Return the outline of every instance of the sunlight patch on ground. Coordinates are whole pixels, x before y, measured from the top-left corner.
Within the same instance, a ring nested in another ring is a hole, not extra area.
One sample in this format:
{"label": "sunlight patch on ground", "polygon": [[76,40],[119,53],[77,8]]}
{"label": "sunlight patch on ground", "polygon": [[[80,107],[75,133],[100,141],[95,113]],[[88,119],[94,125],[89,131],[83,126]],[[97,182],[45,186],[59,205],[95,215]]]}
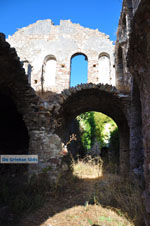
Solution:
{"label": "sunlight patch on ground", "polygon": [[88,158],[88,162],[87,159],[81,160],[76,161],[78,162],[73,161],[72,165],[73,171],[73,175],[81,179],[95,179],[101,177],[103,174],[102,169],[103,163],[101,159],[99,158],[91,159],[93,158]]}
{"label": "sunlight patch on ground", "polygon": [[40,225],[41,226],[91,226],[95,224],[101,226],[133,226],[133,224],[127,219],[123,216],[119,216],[116,212],[110,209],[104,208],[102,206],[98,205],[91,205],[87,206],[79,206],[73,207],[62,212],[57,214]]}

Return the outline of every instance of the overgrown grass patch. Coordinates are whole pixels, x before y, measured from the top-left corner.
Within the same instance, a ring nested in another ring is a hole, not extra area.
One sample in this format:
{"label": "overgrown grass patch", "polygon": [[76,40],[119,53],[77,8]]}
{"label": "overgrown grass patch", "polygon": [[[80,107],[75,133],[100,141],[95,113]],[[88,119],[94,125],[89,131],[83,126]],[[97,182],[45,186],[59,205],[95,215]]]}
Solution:
{"label": "overgrown grass patch", "polygon": [[103,172],[102,173],[103,162],[100,157],[94,158],[92,158],[89,156],[81,160],[79,159],[75,162],[73,159],[72,163],[73,175],[81,179],[90,178],[92,179],[97,178],[102,176]]}

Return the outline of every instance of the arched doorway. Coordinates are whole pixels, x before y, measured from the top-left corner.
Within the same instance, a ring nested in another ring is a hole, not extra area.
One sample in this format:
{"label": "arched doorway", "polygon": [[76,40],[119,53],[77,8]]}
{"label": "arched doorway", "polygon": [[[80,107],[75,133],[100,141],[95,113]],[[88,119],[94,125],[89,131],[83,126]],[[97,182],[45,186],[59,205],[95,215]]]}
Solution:
{"label": "arched doorway", "polygon": [[72,122],[67,125],[66,134],[66,138],[65,136],[66,143],[73,134],[76,136],[76,141],[72,140],[67,146],[68,150],[73,157],[74,159],[81,158],[81,159],[86,157],[87,156],[88,156],[93,158],[102,156],[101,157],[106,165],[109,162],[113,163],[115,169],[113,169],[119,171],[119,131],[117,126],[113,119],[104,114],[103,114],[99,112],[91,111],[89,112],[84,112],[71,121]]}
{"label": "arched doorway", "polygon": [[71,58],[71,69],[70,82],[70,86],[75,86],[82,83],[87,83],[88,71],[88,59],[86,55],[82,53],[78,53],[74,54]]}
{"label": "arched doorway", "polygon": [[[107,85],[104,87],[105,86],[100,84],[95,87],[95,85],[89,87],[81,86],[80,90],[76,89],[77,90],[73,90],[72,95],[69,95],[62,105],[62,109],[59,117],[62,122],[62,126],[57,131],[58,135],[59,135],[65,143],[67,141],[64,136],[66,132],[65,132],[69,127],[67,126],[73,122],[71,121],[77,117],[75,116],[77,116],[85,112],[94,111],[100,112],[110,117],[115,121],[117,125],[119,130],[120,140],[120,171],[122,175],[128,175],[129,171],[129,151],[130,153],[129,144],[129,125],[127,108],[124,104],[123,100],[122,100],[117,96],[115,92],[116,91],[112,92],[111,93],[112,87]],[[108,87],[110,88],[110,92],[108,91]],[[106,91],[105,89],[106,86]]]}

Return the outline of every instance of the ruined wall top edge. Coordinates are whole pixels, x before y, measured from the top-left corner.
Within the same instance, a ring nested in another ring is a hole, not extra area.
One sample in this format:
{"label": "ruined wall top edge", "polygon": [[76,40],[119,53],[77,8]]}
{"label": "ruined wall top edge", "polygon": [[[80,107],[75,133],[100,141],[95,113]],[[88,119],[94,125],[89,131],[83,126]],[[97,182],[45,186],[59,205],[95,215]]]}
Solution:
{"label": "ruined wall top edge", "polygon": [[94,35],[107,39],[111,40],[110,39],[109,35],[105,35],[107,34],[101,32],[97,29],[93,30],[95,29],[86,28],[80,25],[81,24],[72,23],[71,20],[60,20],[60,25],[54,25],[54,24],[51,19],[47,19],[43,20],[39,20],[34,23],[27,26],[28,27],[18,28],[17,30],[12,36],[8,36],[8,39],[11,39],[11,37],[14,37],[22,35],[25,36],[34,36],[39,35],[43,37],[44,36],[48,36],[53,32],[51,31],[58,33],[67,33],[65,34],[77,33],[80,31],[83,33],[87,33],[87,34],[92,36],[92,35],[96,36]]}

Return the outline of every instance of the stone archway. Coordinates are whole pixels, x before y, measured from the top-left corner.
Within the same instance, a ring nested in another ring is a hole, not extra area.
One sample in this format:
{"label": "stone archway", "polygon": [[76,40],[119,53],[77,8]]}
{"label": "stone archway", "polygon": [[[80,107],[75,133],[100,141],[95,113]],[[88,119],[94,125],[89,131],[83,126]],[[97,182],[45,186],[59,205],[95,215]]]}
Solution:
{"label": "stone archway", "polygon": [[107,115],[113,119],[116,123],[119,129],[120,135],[120,172],[124,175],[128,174],[129,168],[129,127],[128,122],[129,124],[128,118],[129,116],[127,112],[129,107],[129,100],[127,95],[120,95],[116,88],[108,85],[98,84],[99,85],[91,84],[85,84],[65,90],[60,94],[61,102],[61,108],[59,109],[59,113],[57,113],[57,121],[61,122],[57,132],[62,139],[64,134],[65,128],[67,128],[67,124],[71,122],[73,118],[74,118],[84,112],[91,111],[96,111],[101,112]]}

